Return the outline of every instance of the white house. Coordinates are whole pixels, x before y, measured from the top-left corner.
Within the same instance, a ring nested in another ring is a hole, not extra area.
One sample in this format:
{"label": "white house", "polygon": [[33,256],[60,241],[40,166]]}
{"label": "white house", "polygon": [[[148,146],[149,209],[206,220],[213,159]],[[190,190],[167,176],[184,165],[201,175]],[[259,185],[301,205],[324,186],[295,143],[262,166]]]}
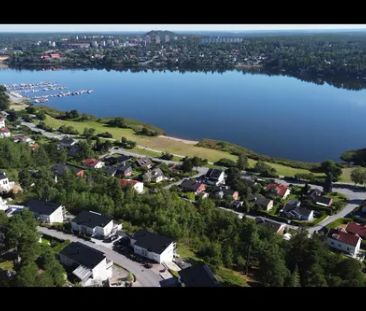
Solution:
{"label": "white house", "polygon": [[15,184],[14,182],[10,182],[5,172],[0,172],[0,192],[3,193],[7,193],[12,190]]}
{"label": "white house", "polygon": [[0,128],[5,128],[6,126],[5,122],[5,118],[4,117],[0,117]]}
{"label": "white house", "polygon": [[176,249],[176,243],[173,239],[154,233],[143,230],[140,230],[134,234],[131,238],[130,242],[135,254],[142,256],[159,263],[168,262],[172,262],[175,255]]}
{"label": "white house", "polygon": [[61,204],[50,202],[46,202],[38,200],[30,200],[24,205],[42,222],[44,222],[50,224],[59,223],[63,223],[64,221],[64,208]]}
{"label": "white house", "polygon": [[72,242],[62,250],[59,254],[59,258],[61,263],[66,266],[74,268],[72,274],[78,278],[83,286],[103,285],[101,284],[108,280],[112,275],[112,270],[113,262],[107,259],[104,253],[83,244],[79,242]]}
{"label": "white house", "polygon": [[140,194],[143,193],[144,187],[144,183],[136,180],[128,179],[121,179],[120,182],[121,187],[123,187],[132,186],[135,191]]}
{"label": "white house", "polygon": [[353,257],[357,257],[357,255],[359,255],[361,244],[362,239],[356,234],[349,233],[344,230],[345,229],[339,228],[337,229],[331,229],[328,234],[327,241],[327,243],[331,248],[339,250],[343,252],[347,253]]}
{"label": "white house", "polygon": [[145,182],[153,182],[158,183],[164,180],[164,175],[160,168],[156,168],[151,170],[150,170],[146,172],[143,176],[144,183]]}
{"label": "white house", "polygon": [[83,164],[88,167],[97,169],[101,168],[105,166],[105,163],[103,161],[96,159],[93,158],[89,159],[83,160]]}
{"label": "white house", "polygon": [[208,184],[212,184],[217,186],[224,183],[225,179],[225,176],[224,171],[217,169],[209,169],[206,174],[206,181]]}
{"label": "white house", "polygon": [[6,201],[2,199],[4,198],[0,197],[0,210],[4,211],[8,209],[8,206]]}
{"label": "white house", "polygon": [[9,129],[5,127],[1,128],[0,129],[0,138],[6,138],[11,136],[11,133]]}
{"label": "white house", "polygon": [[77,217],[73,219],[71,223],[72,231],[76,233],[87,235],[92,237],[105,238],[115,233],[121,229],[121,225],[115,225],[111,218],[96,212],[90,211],[81,211]]}

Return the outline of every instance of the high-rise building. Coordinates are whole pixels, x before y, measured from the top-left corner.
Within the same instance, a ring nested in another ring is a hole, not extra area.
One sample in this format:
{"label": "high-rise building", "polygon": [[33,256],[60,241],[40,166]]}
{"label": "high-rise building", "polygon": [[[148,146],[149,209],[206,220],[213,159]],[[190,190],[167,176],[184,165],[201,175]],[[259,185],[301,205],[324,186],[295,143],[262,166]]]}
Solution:
{"label": "high-rise building", "polygon": [[170,38],[168,34],[166,34],[165,37],[165,42],[169,42],[170,40]]}
{"label": "high-rise building", "polygon": [[156,44],[160,44],[160,37],[161,36],[157,35],[155,37],[155,42]]}

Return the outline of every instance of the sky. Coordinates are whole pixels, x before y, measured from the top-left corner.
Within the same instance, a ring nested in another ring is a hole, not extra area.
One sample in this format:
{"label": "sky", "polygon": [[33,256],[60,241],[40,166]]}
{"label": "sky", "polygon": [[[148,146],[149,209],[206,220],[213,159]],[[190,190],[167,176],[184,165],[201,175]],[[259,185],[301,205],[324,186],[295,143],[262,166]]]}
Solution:
{"label": "sky", "polygon": [[100,32],[137,31],[163,30],[178,31],[230,31],[235,32],[239,31],[272,30],[327,30],[340,29],[344,30],[351,29],[366,29],[366,24],[0,24],[0,32]]}

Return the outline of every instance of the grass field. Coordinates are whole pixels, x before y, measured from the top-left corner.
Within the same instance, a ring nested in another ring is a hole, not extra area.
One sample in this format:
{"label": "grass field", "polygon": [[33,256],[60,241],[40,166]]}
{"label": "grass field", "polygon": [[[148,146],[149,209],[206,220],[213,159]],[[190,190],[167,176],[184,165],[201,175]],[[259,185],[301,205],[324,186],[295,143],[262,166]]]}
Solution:
{"label": "grass field", "polygon": [[[237,157],[227,152],[201,147],[170,139],[163,136],[148,137],[146,136],[136,135],[132,129],[120,128],[112,128],[96,121],[86,121],[82,122],[78,121],[63,120],[59,120],[47,115],[45,123],[52,128],[56,129],[63,125],[71,126],[75,128],[79,133],[83,132],[84,128],[94,128],[96,133],[109,132],[113,135],[113,138],[118,139],[125,137],[136,142],[139,146],[134,149],[133,151],[143,154],[153,156],[158,156],[159,154],[149,150],[141,149],[144,147],[179,155],[192,157],[195,156],[206,159],[211,162],[215,162],[223,158],[231,159],[231,160],[236,161]],[[271,163],[267,163],[276,169],[279,175],[288,176],[293,176],[299,173],[309,173],[309,170],[294,168],[279,164]],[[249,164],[252,168],[257,161],[250,159]]]}

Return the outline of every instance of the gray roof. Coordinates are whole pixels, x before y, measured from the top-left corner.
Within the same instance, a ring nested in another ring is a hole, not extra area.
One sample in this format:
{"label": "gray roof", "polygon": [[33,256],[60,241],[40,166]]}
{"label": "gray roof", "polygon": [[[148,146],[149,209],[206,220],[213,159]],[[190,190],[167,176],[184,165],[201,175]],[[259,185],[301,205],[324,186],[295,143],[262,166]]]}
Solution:
{"label": "gray roof", "polygon": [[149,158],[145,157],[143,158],[137,158],[136,160],[137,164],[143,167],[147,167],[145,166],[151,165],[153,164],[151,160]]}
{"label": "gray roof", "polygon": [[267,198],[262,195],[258,195],[255,200],[255,204],[259,205],[259,206],[267,208],[268,204],[273,200]]}
{"label": "gray roof", "polygon": [[2,171],[0,171],[0,180],[2,180],[8,178],[6,175],[6,173]]}
{"label": "gray roof", "polygon": [[71,221],[75,222],[79,225],[83,225],[88,227],[90,228],[101,227],[103,228],[113,219],[109,217],[96,212],[88,211],[81,211],[78,216]]}
{"label": "gray roof", "polygon": [[132,239],[136,240],[136,241],[135,245],[147,249],[147,250],[155,253],[160,254],[172,243],[174,242],[174,240],[168,237],[164,236],[144,230],[140,230],[135,233],[132,237]]}
{"label": "gray roof", "polygon": [[197,180],[189,179],[185,179],[181,184],[180,186],[186,191],[191,191],[195,192],[202,184],[202,183],[195,181]]}
{"label": "gray roof", "polygon": [[79,242],[72,242],[59,253],[66,257],[71,259],[79,264],[91,269],[98,265],[105,257],[104,253]]}
{"label": "gray roof", "polygon": [[181,282],[187,287],[216,287],[220,285],[214,275],[208,266],[204,264],[198,264],[193,266],[179,271],[178,273],[180,277]]}
{"label": "gray roof", "polygon": [[317,203],[325,204],[326,205],[330,205],[332,201],[332,199],[324,196],[319,196],[317,197],[313,200]]}
{"label": "gray roof", "polygon": [[218,180],[218,179],[223,172],[224,171],[217,169],[213,169],[211,168],[207,171],[206,176],[207,177],[210,179],[214,180]]}
{"label": "gray roof", "polygon": [[50,215],[62,205],[58,203],[48,202],[37,200],[29,200],[25,205],[28,209],[34,213],[41,215]]}

